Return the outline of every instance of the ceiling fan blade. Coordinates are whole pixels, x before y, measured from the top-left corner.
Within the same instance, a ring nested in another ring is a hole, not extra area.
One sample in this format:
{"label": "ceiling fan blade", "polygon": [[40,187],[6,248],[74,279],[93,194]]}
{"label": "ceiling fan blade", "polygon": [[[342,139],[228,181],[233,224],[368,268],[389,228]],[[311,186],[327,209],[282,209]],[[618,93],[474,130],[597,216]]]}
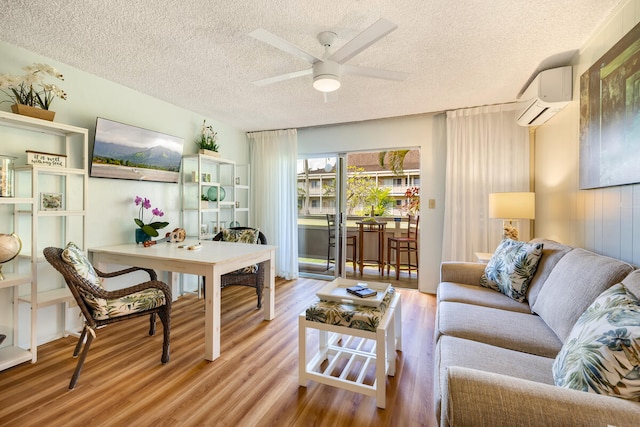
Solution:
{"label": "ceiling fan blade", "polygon": [[397,25],[383,18],[381,18],[347,43],[331,55],[328,59],[332,60],[340,64],[343,64],[397,28]]}
{"label": "ceiling fan blade", "polygon": [[252,37],[267,44],[268,44],[281,50],[304,60],[312,64],[316,62],[321,60],[308,53],[300,48],[281,38],[263,29],[257,29],[248,34]]}
{"label": "ceiling fan blade", "polygon": [[346,74],[375,78],[388,80],[403,81],[407,79],[410,73],[403,72],[386,70],[374,68],[350,65],[346,64],[341,67],[343,73]]}
{"label": "ceiling fan blade", "polygon": [[291,79],[303,76],[312,74],[312,69],[307,69],[305,70],[297,71],[285,74],[263,79],[252,82],[258,86],[263,86],[274,83]]}

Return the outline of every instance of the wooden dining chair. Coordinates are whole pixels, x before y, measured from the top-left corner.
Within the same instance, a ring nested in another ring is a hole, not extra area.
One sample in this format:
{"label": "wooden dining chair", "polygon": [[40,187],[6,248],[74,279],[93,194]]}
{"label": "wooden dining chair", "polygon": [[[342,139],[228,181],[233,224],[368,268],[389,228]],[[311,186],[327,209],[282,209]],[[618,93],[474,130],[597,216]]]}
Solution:
{"label": "wooden dining chair", "polygon": [[[390,268],[393,264],[396,274],[396,281],[400,276],[400,270],[408,270],[410,277],[413,268],[418,272],[418,232],[419,216],[408,215],[408,220],[407,237],[389,237],[387,247],[387,275],[390,275]],[[406,254],[407,262],[401,263],[402,254]],[[411,260],[415,256],[415,262]],[[392,265],[392,258],[394,261]]]}
{"label": "wooden dining chair", "polygon": [[[255,265],[249,266],[221,276],[221,288],[235,285],[252,287],[256,289],[257,301],[257,307],[259,310],[262,306],[262,301],[264,285],[265,263],[262,262]],[[257,229],[249,227],[232,227],[219,232],[213,239],[213,241],[224,241],[267,245],[267,239],[265,235]],[[205,282],[203,276],[203,289]]]}

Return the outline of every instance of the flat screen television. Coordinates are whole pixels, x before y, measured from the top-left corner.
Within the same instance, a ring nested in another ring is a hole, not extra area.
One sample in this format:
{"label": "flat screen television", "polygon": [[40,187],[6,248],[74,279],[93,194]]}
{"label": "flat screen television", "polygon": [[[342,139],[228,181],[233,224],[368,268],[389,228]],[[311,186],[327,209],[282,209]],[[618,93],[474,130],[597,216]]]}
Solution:
{"label": "flat screen television", "polygon": [[181,138],[129,125],[98,117],[96,121],[96,126],[90,174],[91,177],[109,178],[176,183],[179,182],[180,169],[184,140]]}

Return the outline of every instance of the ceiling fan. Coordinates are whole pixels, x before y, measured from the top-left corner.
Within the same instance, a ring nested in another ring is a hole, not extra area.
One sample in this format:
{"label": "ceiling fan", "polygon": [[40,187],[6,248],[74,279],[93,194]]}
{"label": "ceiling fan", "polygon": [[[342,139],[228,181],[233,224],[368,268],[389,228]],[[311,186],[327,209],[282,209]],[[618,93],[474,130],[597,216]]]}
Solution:
{"label": "ceiling fan", "polygon": [[248,34],[252,37],[313,64],[311,68],[254,81],[255,85],[262,86],[307,75],[313,75],[313,87],[317,90],[323,92],[332,92],[340,88],[340,76],[344,74],[399,81],[403,81],[408,77],[408,73],[345,64],[352,58],[397,28],[395,24],[385,19],[380,19],[333,53],[328,52],[336,36],[334,32],[327,31],[319,33],[317,37],[319,41],[326,49],[322,59],[311,54],[283,39],[263,29],[257,29]]}

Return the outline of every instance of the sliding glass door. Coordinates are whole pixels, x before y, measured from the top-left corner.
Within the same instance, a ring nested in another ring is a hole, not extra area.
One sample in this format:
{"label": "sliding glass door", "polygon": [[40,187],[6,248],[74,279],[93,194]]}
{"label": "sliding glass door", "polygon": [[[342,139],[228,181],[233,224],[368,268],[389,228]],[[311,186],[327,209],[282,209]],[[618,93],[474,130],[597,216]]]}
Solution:
{"label": "sliding glass door", "polygon": [[[387,247],[387,238],[407,236],[407,213],[417,214],[419,209],[419,150],[408,150],[355,152],[304,158],[298,160],[298,206],[299,262],[301,275],[331,279],[335,277],[342,277],[366,280],[392,280],[386,275]],[[404,286],[417,287],[417,275],[415,267],[411,275],[401,269],[400,278]],[[372,220],[381,225],[379,234],[372,233],[371,227],[363,227],[363,234],[359,229],[359,222]],[[391,278],[395,280],[394,267],[390,267]],[[359,264],[356,254],[365,261]],[[406,254],[401,260],[406,262]]]}
{"label": "sliding glass door", "polygon": [[[346,181],[344,178],[346,170],[346,159],[344,154],[327,156],[320,158],[304,158],[298,160],[298,215],[299,255],[300,275],[317,276],[325,278],[342,277],[346,275],[344,263],[346,250],[344,242],[346,213],[344,207],[346,203],[345,194]],[[350,250],[356,249],[352,246]]]}

